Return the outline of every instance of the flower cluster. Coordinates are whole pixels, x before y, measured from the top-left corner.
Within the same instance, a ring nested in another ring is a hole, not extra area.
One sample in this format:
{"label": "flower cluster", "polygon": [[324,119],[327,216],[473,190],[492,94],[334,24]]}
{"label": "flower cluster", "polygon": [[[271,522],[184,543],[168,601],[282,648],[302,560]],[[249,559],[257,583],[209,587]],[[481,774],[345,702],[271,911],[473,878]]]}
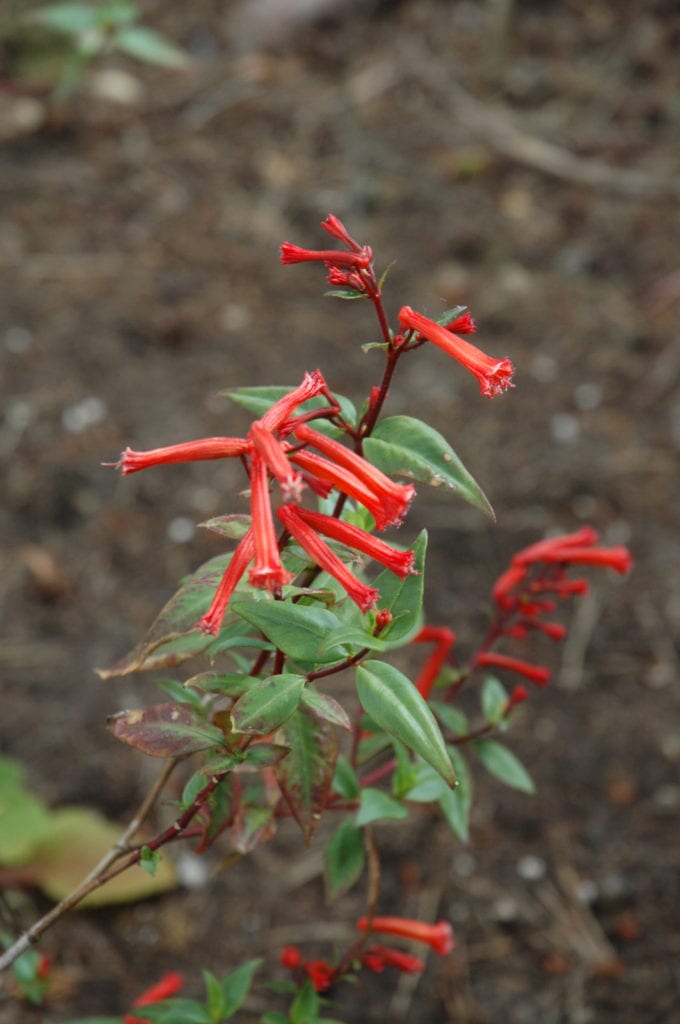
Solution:
{"label": "flower cluster", "polygon": [[[633,564],[629,550],[622,545],[607,548],[598,546],[599,535],[589,526],[572,533],[549,538],[531,545],[516,554],[507,570],[496,581],[491,593],[497,609],[497,621],[490,638],[494,641],[502,637],[524,640],[531,632],[540,632],[555,641],[561,641],[566,635],[565,626],[550,619],[560,600],[587,593],[588,583],[584,578],[568,578],[567,571],[570,567],[590,565],[608,567],[621,574],[628,572]],[[509,671],[537,685],[546,685],[551,677],[549,669],[506,654],[492,652],[487,649],[477,654],[474,661],[475,667],[490,667]],[[510,703],[515,704],[526,697],[524,686],[511,693]]]}
{"label": "flower cluster", "polygon": [[378,287],[372,267],[372,249],[368,246],[362,246],[352,238],[340,220],[333,215],[329,215],[321,224],[325,231],[345,246],[345,250],[309,250],[285,241],[281,247],[281,262],[286,265],[307,262],[322,262],[328,270],[327,280],[330,285],[348,288],[361,295],[373,295],[378,291]]}
{"label": "flower cluster", "polygon": [[[317,566],[336,578],[363,613],[375,606],[380,594],[357,578],[323,538],[339,542],[383,564],[402,578],[413,571],[413,553],[399,551],[364,530],[338,519],[298,507],[305,486],[326,498],[334,489],[364,506],[371,514],[379,531],[401,522],[415,494],[412,484],[398,485],[360,455],[308,425],[309,414],[296,415],[299,405],[322,394],[329,401],[328,416],[338,409],[319,370],[305,376],[300,385],[274,403],[260,419],[254,422],[245,438],[213,437],[138,453],[127,447],[115,465],[125,475],[161,464],[240,457],[249,475],[251,524],[236,548],[208,609],[199,624],[204,632],[217,635],[233,592],[250,565],[248,583],[277,593],[294,578],[282,563],[280,549],[287,535],[293,538]],[[271,494],[271,478],[278,482],[282,500],[275,516],[286,531],[280,541],[277,537]]]}
{"label": "flower cluster", "polygon": [[[450,924],[444,920],[432,925],[414,919],[387,916],[374,918],[362,917],[357,921],[357,929],[363,933],[378,933],[407,939],[429,945],[438,955],[447,955],[454,947],[453,932]],[[299,979],[305,976],[309,978],[316,991],[323,992],[331,988],[343,971],[324,960],[305,960],[297,946],[287,946],[282,951],[280,957],[281,964],[291,970]],[[380,974],[388,967],[393,967],[404,973],[421,973],[426,966],[421,959],[411,954],[379,944],[374,944],[357,952],[354,963]]]}

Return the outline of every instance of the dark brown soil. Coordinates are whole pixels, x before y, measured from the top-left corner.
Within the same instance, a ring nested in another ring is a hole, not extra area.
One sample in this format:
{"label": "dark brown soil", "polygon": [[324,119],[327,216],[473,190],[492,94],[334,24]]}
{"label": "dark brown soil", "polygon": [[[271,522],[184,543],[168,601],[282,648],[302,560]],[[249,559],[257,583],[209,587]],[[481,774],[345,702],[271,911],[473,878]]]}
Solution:
{"label": "dark brown soil", "polygon": [[[629,543],[637,565],[628,579],[600,577],[573,616],[567,645],[541,651],[556,669],[552,687],[534,693],[509,741],[537,779],[537,797],[524,797],[479,775],[471,843],[464,849],[434,817],[416,817],[410,828],[378,830],[386,867],[380,909],[454,922],[459,950],[418,979],[383,976],[340,992],[334,1016],[346,1021],[422,1024],[667,1024],[680,1018],[678,636],[680,629],[680,395],[678,201],[678,15],[672,2],[479,3],[438,0],[336,5],[317,23],[247,19],[242,4],[149,4],[149,21],[193,53],[196,69],[182,76],[125,65],[147,91],[134,108],[107,103],[82,91],[60,126],[13,138],[0,153],[1,374],[3,483],[1,567],[2,750],[26,762],[33,787],[52,803],[89,803],[124,823],[157,768],[119,745],[104,731],[107,713],[158,697],[149,677],[104,684],[93,673],[132,646],[183,574],[220,549],[201,530],[180,543],[186,524],[234,507],[225,470],[193,465],[124,480],[98,466],[130,443],[139,448],[242,429],[244,416],[214,393],[232,385],[298,382],[304,370],[320,366],[334,389],[360,400],[376,377],[377,357],[358,348],[374,331],[362,305],[325,300],[319,268],[280,266],[276,249],[284,238],[313,246],[321,242],[318,222],[332,210],[373,246],[379,266],[396,260],[387,289],[392,314],[404,301],[433,315],[458,302],[469,304],[480,326],[479,343],[517,364],[517,390],[491,404],[434,349],[414,360],[392,390],[389,411],[421,415],[446,435],[485,489],[498,514],[495,527],[464,505],[422,488],[406,529],[431,528],[428,607],[432,621],[453,625],[465,650],[479,637],[490,584],[514,550],[553,529],[592,523],[609,543]],[[358,889],[329,910],[323,903],[319,841],[306,854],[291,830],[209,886],[122,909],[78,914],[54,927],[41,946],[55,957],[59,991],[44,1010],[0,1001],[2,1021],[52,1022],[125,1010],[136,993],[167,969],[184,971],[189,994],[201,992],[200,967],[222,973],[252,954],[275,958],[287,941],[321,957],[349,937],[363,897]],[[466,105],[460,86],[518,131],[508,140]],[[551,174],[539,169],[524,134],[564,149]],[[46,906],[31,895],[19,917],[26,924]],[[260,995],[239,1020],[255,1020],[266,1004]]]}

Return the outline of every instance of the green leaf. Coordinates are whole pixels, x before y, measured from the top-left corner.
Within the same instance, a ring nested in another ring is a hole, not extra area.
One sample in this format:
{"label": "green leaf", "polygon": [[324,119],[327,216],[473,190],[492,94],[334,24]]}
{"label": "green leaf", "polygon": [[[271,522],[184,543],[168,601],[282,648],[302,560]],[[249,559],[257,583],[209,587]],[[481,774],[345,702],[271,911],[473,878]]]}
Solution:
{"label": "green leaf", "polygon": [[98,674],[103,680],[136,672],[178,665],[199,653],[209,653],[223,647],[225,636],[243,634],[243,624],[231,622],[230,627],[223,628],[217,638],[204,634],[198,627],[198,621],[208,609],[224,573],[232,557],[230,553],[220,555],[201,565],[192,575],[188,577],[161,611],[143,640],[125,657],[108,669],[97,669]]}
{"label": "green leaf", "polygon": [[290,748],[290,754],[275,766],[276,779],[291,810],[302,831],[307,845],[317,826],[328,797],[334,777],[338,743],[335,729],[328,723],[317,718],[305,708],[299,708],[276,734],[276,741]]}
{"label": "green leaf", "polygon": [[189,59],[187,54],[156,32],[148,28],[134,25],[122,29],[115,35],[115,44],[117,48],[130,56],[143,61],[177,69],[187,67]]}
{"label": "green leaf", "polygon": [[236,602],[231,605],[232,611],[263,632],[276,647],[296,660],[313,663],[327,663],[339,660],[337,655],[324,653],[327,637],[340,628],[340,621],[334,613],[317,605],[310,606],[284,601],[261,601],[257,602]]}
{"label": "green leaf", "polygon": [[430,700],[429,704],[435,715],[443,727],[455,737],[467,734],[469,730],[469,726],[467,717],[463,712],[449,704],[439,701]]}
{"label": "green leaf", "polygon": [[352,289],[339,289],[335,289],[324,292],[324,297],[331,297],[346,300],[352,300],[369,298],[366,294]]}
{"label": "green leaf", "polygon": [[291,674],[281,674],[257,681],[236,701],[231,710],[235,732],[265,735],[282,725],[293,713],[299,705],[305,684],[305,676]]}
{"label": "green leaf", "polygon": [[452,830],[463,842],[467,842],[469,838],[469,820],[472,803],[472,779],[465,759],[455,747],[449,747],[449,751],[460,785],[454,790],[450,790],[439,798],[438,802],[443,815]]}
{"label": "green leaf", "polygon": [[231,832],[231,844],[234,850],[243,855],[249,853],[259,845],[270,840],[276,833],[276,822],[271,809],[267,807],[246,806],[240,805]]}
{"label": "green leaf", "polygon": [[352,728],[351,722],[344,708],[333,698],[328,695],[320,693],[312,684],[306,686],[302,693],[302,702],[315,716],[341,728],[350,732]]}
{"label": "green leaf", "polygon": [[290,1009],[290,1018],[291,1024],[318,1024],[317,1020],[321,1005],[321,1000],[318,994],[315,990],[309,978],[303,986]]}
{"label": "green leaf", "polygon": [[161,859],[159,852],[151,849],[146,845],[141,848],[140,855],[139,866],[151,876],[155,875]]}
{"label": "green leaf", "polygon": [[388,570],[383,571],[374,581],[373,586],[379,590],[381,597],[379,604],[380,610],[388,610],[392,613],[393,619],[389,626],[381,633],[379,639],[389,644],[399,641],[403,641],[419,627],[422,611],[424,579],[425,558],[427,546],[427,531],[423,529],[412,547],[415,555],[414,564],[417,574],[409,574],[403,580]]}
{"label": "green leaf", "polygon": [[253,977],[256,971],[262,962],[261,958],[256,958],[245,963],[230,973],[222,980],[221,984],[223,999],[223,1015],[227,1018],[231,1017],[244,1002],[252,985]]}
{"label": "green leaf", "polygon": [[416,770],[416,777],[412,786],[405,795],[405,799],[415,802],[426,803],[436,802],[450,790],[440,776],[436,773],[432,767],[426,764],[419,763],[415,766]]}
{"label": "green leaf", "polygon": [[443,436],[420,420],[407,416],[395,416],[379,421],[371,437],[364,440],[364,453],[369,460],[389,475],[402,475],[434,487],[445,486],[457,492],[461,498],[478,508],[491,519],[495,519],[493,511],[481,489]]}
{"label": "green leaf", "polygon": [[152,1004],[144,1005],[144,1019],[149,1021],[153,1024],[214,1024],[214,1021],[205,1005],[194,1000],[173,998]]}
{"label": "green leaf", "polygon": [[177,680],[166,679],[164,680],[157,680],[157,684],[162,691],[173,701],[180,703],[188,703],[198,712],[202,715],[203,711],[203,705],[201,696]]}
{"label": "green leaf", "polygon": [[334,901],[338,896],[347,891],[357,882],[363,872],[365,861],[365,850],[363,832],[348,818],[341,823],[327,844],[325,851],[325,878],[327,898],[329,902]]}
{"label": "green leaf", "polygon": [[388,644],[381,638],[376,637],[370,632],[358,626],[341,627],[338,631],[328,638],[323,651],[334,649],[341,645],[346,646],[352,654],[361,649],[366,648],[370,650],[383,651],[388,648]]}
{"label": "green leaf", "polygon": [[267,1011],[260,1019],[260,1024],[289,1024],[289,1017],[285,1014],[278,1011]]}
{"label": "green leaf", "polygon": [[0,763],[0,864],[10,867],[24,864],[30,860],[35,848],[49,834],[51,819],[50,813],[42,801],[23,787],[21,783],[23,771],[20,765],[10,759],[1,758]]}
{"label": "green leaf", "polygon": [[[231,389],[217,393],[234,402],[259,418],[278,400],[292,391],[294,387],[266,386]],[[334,394],[333,397],[340,407],[342,418],[351,424],[356,423],[356,409],[352,402],[345,396]],[[345,434],[340,428],[336,427],[327,420],[319,419],[313,422],[314,429],[335,436]],[[299,405],[299,411],[310,411],[328,406],[328,400],[323,396],[319,395]]]}
{"label": "green leaf", "polygon": [[535,793],[535,786],[530,776],[525,768],[515,755],[507,748],[496,741],[488,739],[475,740],[473,744],[475,750],[486,769],[493,775],[509,786],[530,794]]}
{"label": "green leaf", "polygon": [[333,784],[334,790],[347,800],[352,800],[358,797],[360,792],[360,784],[356,773],[347,758],[341,755],[337,760],[336,769]]}
{"label": "green leaf", "polygon": [[190,704],[165,703],[147,708],[120,712],[109,717],[107,725],[112,734],[118,739],[150,756],[167,758],[181,756],[224,743],[224,736],[221,730],[207,722]]}
{"label": "green leaf", "polygon": [[419,755],[437,771],[451,787],[456,786],[456,777],[438,725],[428,705],[410,680],[394,667],[380,661],[369,661],[357,669],[356,679],[358,695],[363,708],[381,728]]}
{"label": "green leaf", "polygon": [[355,821],[358,827],[367,825],[377,820],[386,819],[402,820],[408,816],[408,809],[388,794],[376,788],[368,787],[361,790],[360,805]]}
{"label": "green leaf", "polygon": [[486,676],[483,682],[481,693],[481,704],[483,713],[490,724],[497,725],[503,722],[508,701],[508,694],[505,688],[499,680],[492,676]]}
{"label": "green leaf", "polygon": [[242,514],[229,514],[212,518],[199,524],[200,527],[207,529],[225,538],[239,540],[245,535],[251,524],[251,516]]}
{"label": "green leaf", "polygon": [[47,28],[70,35],[76,35],[96,29],[99,23],[96,6],[91,3],[56,3],[33,12],[29,16],[30,20]]}

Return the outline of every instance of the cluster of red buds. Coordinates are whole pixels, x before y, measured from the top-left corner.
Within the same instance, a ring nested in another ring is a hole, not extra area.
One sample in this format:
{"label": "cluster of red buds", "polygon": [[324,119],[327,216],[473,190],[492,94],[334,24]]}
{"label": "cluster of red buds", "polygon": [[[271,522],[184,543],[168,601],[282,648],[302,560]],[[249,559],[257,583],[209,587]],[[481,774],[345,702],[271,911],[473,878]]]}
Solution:
{"label": "cluster of red buds", "polygon": [[[386,916],[373,918],[361,917],[357,922],[357,928],[361,933],[383,934],[406,939],[428,945],[439,955],[447,955],[454,947],[453,932],[450,924],[443,920],[432,925],[414,919]],[[291,970],[298,979],[308,976],[317,992],[324,992],[331,988],[341,975],[341,970],[324,960],[305,960],[297,946],[288,946],[283,949],[280,958],[281,964]],[[400,950],[378,944],[374,944],[359,951],[353,963],[380,974],[388,967],[393,967],[404,973],[419,973],[424,970],[425,964],[420,958]]]}
{"label": "cluster of red buds", "polygon": [[368,532],[339,519],[298,507],[305,486],[326,498],[333,490],[355,500],[370,512],[378,530],[400,524],[415,494],[412,484],[397,484],[360,455],[309,426],[307,420],[319,411],[294,416],[301,403],[322,394],[329,400],[329,414],[338,409],[319,370],[305,376],[300,386],[278,400],[250,429],[245,438],[213,437],[143,452],[125,449],[116,465],[125,476],[155,465],[235,457],[241,458],[249,475],[251,524],[235,550],[209,608],[198,624],[203,631],[216,636],[234,591],[252,561],[248,583],[277,593],[294,578],[282,564],[270,492],[272,477],[279,485],[283,503],[276,509],[276,519],[315,564],[335,578],[364,612],[375,606],[380,596],[378,591],[359,580],[323,539],[335,540],[380,563],[402,578],[413,571],[414,552],[397,550]]}
{"label": "cluster of red buds", "polygon": [[[170,998],[179,992],[184,984],[182,976],[175,972],[168,972],[163,978],[142,993],[133,1003],[133,1007],[147,1006]],[[150,1024],[149,1020],[140,1017],[135,1014],[126,1014],[123,1019],[123,1024]]]}
{"label": "cluster of red buds", "polygon": [[[576,531],[537,542],[517,553],[506,571],[496,581],[491,593],[498,613],[486,647],[502,637],[524,640],[531,632],[539,632],[558,642],[565,638],[567,628],[550,618],[556,610],[559,601],[588,592],[588,581],[584,578],[568,578],[567,571],[570,567],[591,565],[610,568],[621,574],[628,572],[633,564],[630,552],[625,546],[598,547],[599,535],[589,526]],[[502,653],[496,653],[485,649],[475,656],[474,667],[507,670],[539,686],[547,685],[551,670]],[[510,704],[514,705],[527,697],[526,688],[519,686],[511,693]]]}

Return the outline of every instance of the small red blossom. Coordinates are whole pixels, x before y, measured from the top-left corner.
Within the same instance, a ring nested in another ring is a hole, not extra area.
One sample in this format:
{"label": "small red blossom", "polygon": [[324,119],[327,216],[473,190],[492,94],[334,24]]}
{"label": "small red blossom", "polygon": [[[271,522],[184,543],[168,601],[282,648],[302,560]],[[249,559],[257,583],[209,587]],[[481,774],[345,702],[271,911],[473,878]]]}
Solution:
{"label": "small red blossom", "polygon": [[380,519],[387,524],[399,525],[409,508],[415,494],[415,488],[411,485],[397,484],[366,459],[334,440],[304,424],[296,428],[295,434],[298,439],[311,445],[338,466],[347,470],[370,490],[383,509]]}
{"label": "small red blossom", "polygon": [[360,252],[363,247],[352,238],[342,222],[334,214],[329,214],[325,221],[321,221],[321,227],[330,235],[340,241],[355,252]]}
{"label": "small red blossom", "polygon": [[235,589],[245,572],[255,553],[255,542],[252,528],[250,528],[242,538],[233,553],[228,566],[216,591],[210,606],[208,610],[199,621],[199,627],[205,633],[215,635],[219,632],[227,607]]}
{"label": "small red blossom", "polygon": [[447,327],[438,324],[407,306],[399,311],[399,319],[402,327],[413,330],[444,351],[459,362],[476,377],[480,385],[481,394],[491,398],[514,386],[512,382],[513,366],[509,359],[505,358],[499,360],[487,355],[475,346],[450,331]]}
{"label": "small red blossom", "polygon": [[517,705],[527,700],[529,696],[529,692],[527,688],[521,684],[516,684],[511,691],[505,709],[505,713],[506,715]]}
{"label": "small red blossom", "polygon": [[328,391],[327,385],[321,371],[317,369],[311,373],[305,373],[301,384],[296,388],[276,401],[263,415],[259,421],[262,427],[270,431],[278,430],[288,421],[297,407],[310,399]]}
{"label": "small red blossom", "polygon": [[517,566],[523,566],[542,561],[545,554],[552,555],[556,552],[576,547],[591,547],[596,544],[599,539],[599,535],[590,525],[573,532],[551,537],[535,543],[515,554],[512,559],[512,565]]}
{"label": "small red blossom", "polygon": [[245,438],[212,437],[140,452],[127,447],[122,453],[117,463],[103,463],[121,470],[122,475],[128,475],[156,465],[192,462],[242,456],[250,451],[251,443]]}
{"label": "small red blossom", "polygon": [[388,965],[394,967],[402,972],[411,974],[420,973],[425,969],[425,963],[417,957],[402,951],[379,945],[373,945],[363,952],[359,957],[361,965],[376,973],[382,973]]}
{"label": "small red blossom", "polygon": [[[140,1007],[159,1002],[172,997],[182,988],[184,983],[181,975],[175,972],[168,972],[159,982],[144,991],[133,1003],[133,1007]],[[149,1021],[134,1014],[128,1014],[123,1017],[124,1024],[149,1024]]]}
{"label": "small red blossom", "polygon": [[542,666],[538,666],[508,655],[489,652],[480,652],[475,659],[475,667],[494,667],[504,669],[518,674],[539,686],[545,686],[549,682],[551,674],[550,670]]}
{"label": "small red blossom", "polygon": [[293,574],[285,570],[282,564],[273,522],[266,462],[256,452],[253,457],[251,471],[251,503],[252,527],[255,546],[255,563],[249,574],[249,581],[252,585],[275,591],[291,581]]}
{"label": "small red blossom", "polygon": [[308,523],[300,516],[300,510],[293,506],[285,506],[278,507],[277,516],[292,536],[309,556],[314,563],[334,577],[343,587],[351,598],[364,613],[374,606],[381,595],[377,590],[361,582],[346,566]]}
{"label": "small red blossom", "polygon": [[471,334],[476,332],[476,324],[470,313],[467,311],[444,325],[448,331],[454,334]]}
{"label": "small red blossom", "polygon": [[292,969],[297,968],[302,962],[303,958],[299,948],[292,946],[287,946],[282,949],[279,959],[282,966]]}
{"label": "small red blossom", "polygon": [[330,989],[335,979],[335,970],[330,964],[323,960],[315,960],[303,963],[302,968],[309,977],[314,988],[318,992],[324,992]]}
{"label": "small red blossom", "polygon": [[363,932],[379,933],[402,937],[427,944],[440,955],[447,955],[454,947],[453,929],[448,921],[441,921],[431,925],[418,920],[398,917],[385,916],[372,918],[362,917],[357,921],[357,928]]}
{"label": "small red blossom", "polygon": [[325,515],[302,508],[297,508],[297,515],[319,533],[358,551],[381,563],[401,578],[416,572],[413,567],[414,557],[413,551],[400,551],[364,530],[337,518]]}
{"label": "small red blossom", "polygon": [[364,247],[359,251],[346,252],[341,250],[325,250],[320,251],[308,250],[288,242],[284,242],[281,247],[281,263],[288,265],[306,262],[323,262],[328,266],[347,267],[358,269],[365,269],[370,266],[372,255],[370,247]]}

